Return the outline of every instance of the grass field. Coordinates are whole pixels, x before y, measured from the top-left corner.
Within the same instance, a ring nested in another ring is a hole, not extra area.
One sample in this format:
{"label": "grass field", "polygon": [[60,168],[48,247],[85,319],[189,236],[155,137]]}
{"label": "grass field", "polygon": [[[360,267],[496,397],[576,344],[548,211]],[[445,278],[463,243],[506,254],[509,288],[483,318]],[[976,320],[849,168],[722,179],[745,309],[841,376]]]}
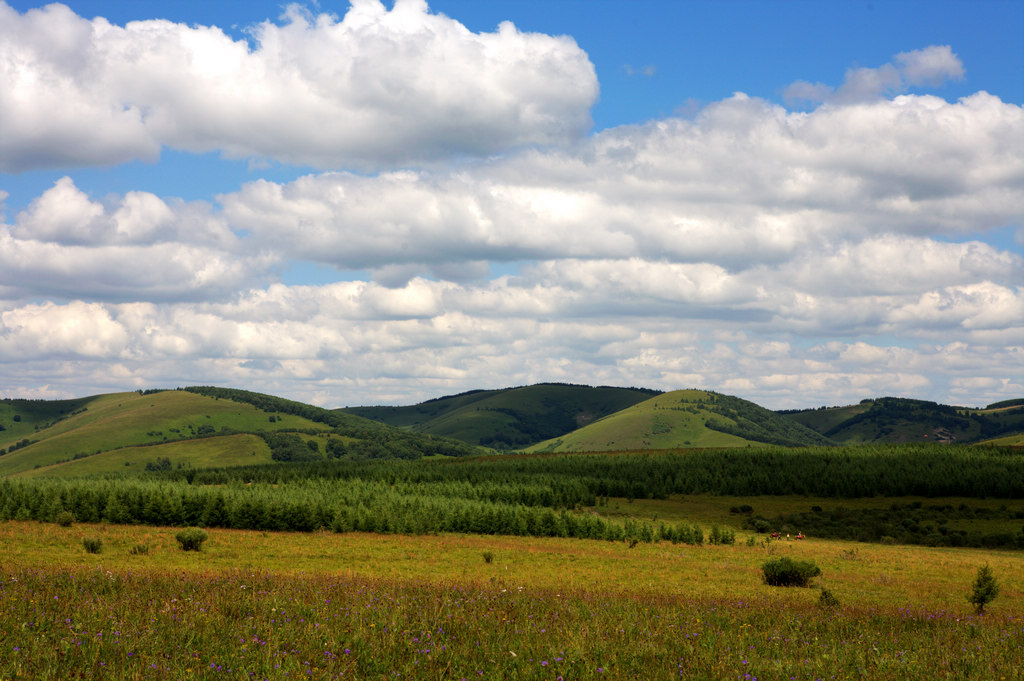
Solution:
{"label": "grass field", "polygon": [[128,470],[144,469],[147,463],[163,458],[197,468],[271,463],[270,449],[264,440],[258,436],[250,434],[236,434],[138,447],[123,447],[82,458],[24,471],[16,475],[31,477],[63,477],[122,473]]}
{"label": "grass field", "polygon": [[[166,391],[153,394],[122,393],[99,396],[87,402],[84,411],[54,423],[42,422],[39,429],[30,433],[10,429],[0,432],[0,447],[5,447],[24,437],[38,442],[0,456],[0,477],[72,461],[76,455],[82,456],[142,445],[159,445],[167,441],[188,440],[205,430],[212,433],[225,428],[238,431],[297,429],[327,430],[327,426],[296,416],[279,413],[271,423],[267,413],[247,404],[226,400],[218,400],[184,391]],[[136,452],[143,454],[141,465],[149,458],[167,455],[163,453]],[[88,465],[83,464],[81,472],[93,472]],[[23,429],[27,427],[26,419],[19,424]],[[195,449],[201,459],[205,452]]]}
{"label": "grass field", "polygon": [[[179,551],[172,528],[79,525],[68,528],[35,523],[6,522],[0,528],[0,679],[136,678],[581,679],[1015,679],[1024,662],[1024,564],[1014,552],[866,545],[814,540],[696,547],[615,543],[578,540],[467,536],[383,536],[367,534],[287,534],[213,530],[201,553]],[[821,607],[817,588],[769,588],[760,581],[760,564],[778,555],[815,561],[824,573],[816,581],[839,599],[839,607]],[[989,564],[1003,588],[982,618],[974,614],[966,599],[978,567]],[[102,538],[103,553],[85,553],[83,538]]]}
{"label": "grass field", "polygon": [[709,429],[704,425],[711,412],[702,407],[691,412],[678,409],[681,399],[692,402],[709,397],[707,392],[694,390],[682,390],[657,396],[616,412],[564,436],[528,447],[527,451],[544,452],[632,450],[680,447],[742,447],[752,442],[741,437]]}

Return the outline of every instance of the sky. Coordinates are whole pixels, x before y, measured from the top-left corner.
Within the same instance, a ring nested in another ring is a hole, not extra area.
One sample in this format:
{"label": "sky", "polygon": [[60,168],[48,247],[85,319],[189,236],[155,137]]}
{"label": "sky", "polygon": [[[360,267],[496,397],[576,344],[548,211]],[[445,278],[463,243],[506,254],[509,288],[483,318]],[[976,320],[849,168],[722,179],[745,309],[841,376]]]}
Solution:
{"label": "sky", "polygon": [[0,0],[0,397],[59,399],[143,388],[218,385],[265,392],[328,407],[417,402],[458,392],[546,382],[716,390],[778,409],[848,404],[876,396],[900,396],[974,407],[1024,394],[1024,3],[1000,0],[861,2],[435,0],[280,2],[71,1],[63,5]]}

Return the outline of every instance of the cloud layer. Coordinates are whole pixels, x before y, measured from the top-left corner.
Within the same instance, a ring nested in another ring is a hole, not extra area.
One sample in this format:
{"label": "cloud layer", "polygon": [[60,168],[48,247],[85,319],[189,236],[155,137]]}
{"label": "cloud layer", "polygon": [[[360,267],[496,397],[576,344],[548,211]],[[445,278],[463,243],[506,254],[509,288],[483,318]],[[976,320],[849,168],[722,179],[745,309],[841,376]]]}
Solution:
{"label": "cloud layer", "polygon": [[[418,400],[472,388],[554,381],[724,390],[777,407],[809,406],[893,394],[975,404],[1024,394],[1024,258],[977,236],[993,229],[1021,227],[1024,210],[1024,108],[982,91],[954,102],[908,91],[964,76],[964,66],[948,45],[897,54],[883,67],[849,70],[842,85],[793,84],[786,96],[811,103],[809,110],[794,110],[740,93],[684,115],[584,135],[598,86],[587,55],[569,38],[522,33],[507,23],[491,34],[476,34],[418,2],[398,2],[392,11],[370,0],[355,3],[342,20],[290,8],[281,24],[265,23],[252,30],[252,46],[214,29],[151,20],[120,27],[53,5],[21,15],[0,3],[0,125],[17,133],[0,137],[0,170],[114,163],[157,155],[162,147],[269,158],[332,169],[281,182],[258,180],[206,201],[188,202],[141,191],[93,197],[65,176],[0,226],[0,366],[8,395],[52,396],[201,382],[243,386],[334,406]],[[306,264],[336,269],[339,281],[319,286],[281,284],[281,271]]]}
{"label": "cloud layer", "polygon": [[312,15],[295,5],[287,8],[281,25],[267,21],[251,30],[252,47],[244,40],[233,40],[217,27],[189,26],[161,20],[131,22],[122,28],[98,17],[90,22],[59,3],[21,14],[0,1],[0,130],[0,171],[13,172],[36,168],[115,164],[136,159],[155,159],[163,146],[194,152],[219,151],[232,158],[260,157],[324,168],[370,168],[461,154],[486,155],[525,145],[567,143],[587,132],[598,87],[592,63],[571,38],[519,32],[511,23],[502,23],[494,33],[472,33],[455,20],[430,12],[423,0],[398,0],[390,11],[378,0],[357,0],[341,20],[329,14]]}

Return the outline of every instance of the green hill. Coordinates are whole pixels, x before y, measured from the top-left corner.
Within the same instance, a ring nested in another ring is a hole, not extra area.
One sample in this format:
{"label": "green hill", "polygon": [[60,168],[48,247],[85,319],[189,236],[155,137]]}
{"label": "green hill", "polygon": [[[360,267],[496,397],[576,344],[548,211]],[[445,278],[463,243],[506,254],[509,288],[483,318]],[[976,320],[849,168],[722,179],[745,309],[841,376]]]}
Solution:
{"label": "green hill", "polygon": [[201,468],[326,458],[415,458],[432,454],[465,455],[480,452],[458,441],[407,433],[369,420],[263,394],[222,388],[199,387],[176,390],[118,393],[64,401],[0,400],[0,477],[15,475],[88,475],[174,467]]}
{"label": "green hill", "polygon": [[435,399],[412,406],[394,407],[355,407],[338,410],[416,432],[450,437],[470,443],[500,449],[519,448],[568,433],[596,420],[658,395],[659,391],[635,388],[603,387],[548,383],[500,390],[478,390]]}
{"label": "green hill", "polygon": [[1024,404],[1019,400],[1009,400],[992,405],[984,409],[971,409],[906,398],[885,397],[873,400],[865,400],[856,405],[784,413],[785,416],[812,429],[841,444],[934,442],[945,443],[972,443],[992,440],[1024,433]]}
{"label": "green hill", "polygon": [[830,444],[826,438],[795,422],[780,416],[751,402],[734,397],[701,390],[681,390],[663,394],[614,413],[570,433],[532,446],[527,451],[544,452],[633,450],[693,447],[739,447],[751,444],[771,444],[790,446]]}

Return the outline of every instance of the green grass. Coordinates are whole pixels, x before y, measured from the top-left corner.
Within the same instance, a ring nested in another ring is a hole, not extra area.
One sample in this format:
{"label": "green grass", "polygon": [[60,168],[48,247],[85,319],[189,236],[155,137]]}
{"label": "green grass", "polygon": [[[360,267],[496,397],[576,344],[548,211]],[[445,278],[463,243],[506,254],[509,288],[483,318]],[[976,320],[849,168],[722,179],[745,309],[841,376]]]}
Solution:
{"label": "green grass", "polygon": [[[326,430],[327,426],[299,417],[285,414],[277,415],[275,422],[270,422],[268,414],[250,405],[226,400],[217,400],[185,391],[166,391],[152,394],[124,393],[99,396],[86,403],[86,411],[24,436],[39,442],[10,452],[0,458],[0,477],[73,460],[76,455],[91,455],[121,448],[194,438],[202,430],[211,429],[215,432],[224,428],[240,431],[304,429]],[[0,448],[6,448],[19,439],[4,431],[0,433]],[[201,446],[195,449],[199,458],[211,456]]]}
{"label": "green grass", "polygon": [[827,432],[852,418],[868,411],[872,405],[872,401],[866,401],[858,404],[822,409],[813,409],[785,415],[821,433]]}
{"label": "green grass", "polygon": [[712,448],[717,447],[739,447],[754,443],[754,441],[708,428],[704,423],[710,418],[715,418],[715,413],[702,403],[713,399],[712,393],[696,390],[681,390],[659,395],[605,417],[566,435],[527,448],[533,452],[602,451],[679,448],[684,447]]}
{"label": "green grass", "polygon": [[570,432],[597,419],[647,399],[658,391],[610,387],[595,387],[559,384],[540,384],[530,386],[497,390],[475,391],[428,401],[417,405],[402,407],[357,407],[340,410],[418,432],[456,438],[469,443],[501,448],[518,447]]}
{"label": "green grass", "polygon": [[[853,510],[872,509],[887,509],[894,504],[907,505],[918,502],[926,506],[937,505],[966,506],[973,509],[998,509],[1004,506],[1012,511],[1024,512],[1024,500],[974,499],[959,497],[928,498],[915,496],[901,497],[869,497],[846,499],[792,495],[784,496],[762,496],[674,495],[667,500],[643,499],[609,498],[606,504],[588,508],[591,512],[613,519],[631,519],[672,523],[691,521],[707,526],[717,524],[739,530],[748,514],[735,513],[730,510],[747,504],[753,508],[753,513],[767,518],[811,511],[815,506],[827,509],[842,507]],[[992,520],[980,518],[975,520],[950,522],[950,526],[987,532],[1020,532],[1022,520]]]}
{"label": "green grass", "polygon": [[978,444],[984,445],[1001,446],[1024,447],[1024,432],[984,441]]}
{"label": "green grass", "polygon": [[934,442],[972,443],[1021,432],[1024,428],[1024,409],[1011,400],[1002,406],[985,409],[973,409],[943,405],[925,401],[887,397],[867,401],[851,406],[811,410],[785,414],[788,418],[804,424],[842,444]]}
{"label": "green grass", "polygon": [[160,458],[168,458],[173,466],[200,468],[225,467],[272,463],[268,446],[262,438],[249,434],[234,434],[141,447],[126,447],[104,452],[79,459],[21,472],[15,475],[27,477],[69,477],[102,474],[113,474],[144,470],[146,465]]}
{"label": "green grass", "polygon": [[[213,530],[201,553],[180,551],[170,528],[43,525],[13,522],[0,524],[0,608],[0,679],[63,679],[84,675],[110,679],[258,678],[575,679],[784,679],[1012,679],[1024,663],[1021,635],[1024,567],[1015,553],[854,545],[813,540],[757,546],[679,547],[565,540],[453,536],[302,535]],[[835,595],[840,606],[820,608],[817,589],[767,587],[760,578],[760,565],[773,556],[814,561],[824,573],[814,581]],[[978,567],[988,563],[1004,589],[981,618],[966,600]],[[103,538],[103,554],[86,554],[80,542],[85,535]],[[487,550],[495,556],[489,565],[480,557]]]}

